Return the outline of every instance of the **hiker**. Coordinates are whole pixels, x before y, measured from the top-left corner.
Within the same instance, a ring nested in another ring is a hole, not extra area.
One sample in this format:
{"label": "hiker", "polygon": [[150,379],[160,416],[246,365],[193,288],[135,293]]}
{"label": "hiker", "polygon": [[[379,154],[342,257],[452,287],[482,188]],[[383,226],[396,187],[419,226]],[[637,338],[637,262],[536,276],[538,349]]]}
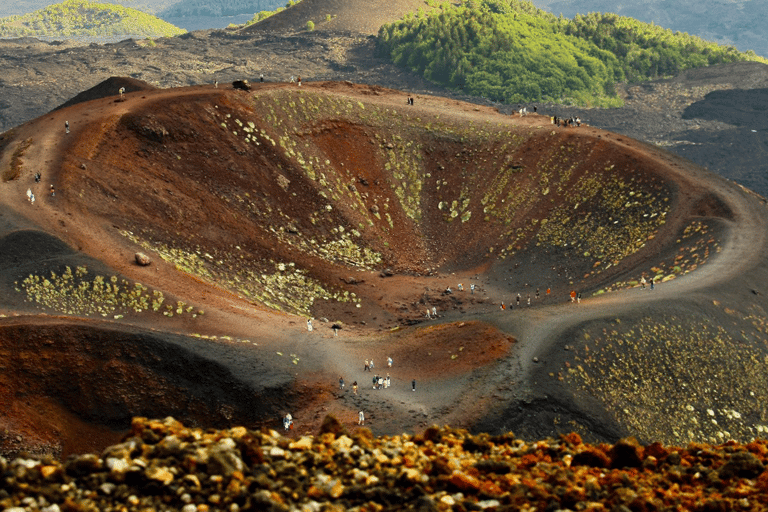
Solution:
{"label": "hiker", "polygon": [[386,386],[388,389],[391,385],[391,378],[388,372],[386,379]]}
{"label": "hiker", "polygon": [[[654,290],[655,284],[655,276],[652,276],[650,282],[650,289],[653,290]],[[34,196],[32,196],[32,202],[34,202]]]}
{"label": "hiker", "polygon": [[40,172],[36,172],[34,176],[34,181],[37,183],[39,183],[41,179],[41,175]]}
{"label": "hiker", "polygon": [[387,365],[390,369],[391,368],[393,363],[393,359],[390,357],[388,357],[387,360]]}
{"label": "hiker", "polygon": [[368,371],[370,370],[369,361],[367,358],[365,361],[364,371]]}
{"label": "hiker", "polygon": [[340,377],[339,380],[340,389],[343,390],[345,386],[344,380],[343,377]]}
{"label": "hiker", "polygon": [[372,379],[372,389],[378,389],[376,388],[378,381],[378,380],[377,376],[374,375]]}
{"label": "hiker", "polygon": [[297,79],[297,85],[300,86],[301,86],[301,84],[302,80],[300,76]]}
{"label": "hiker", "polygon": [[464,290],[463,285],[462,283],[459,283],[457,287],[458,291],[462,291]]}
{"label": "hiker", "polygon": [[353,387],[353,392],[356,396],[357,395],[358,385],[357,381],[354,381],[352,385]]}
{"label": "hiker", "polygon": [[314,331],[313,330],[312,320],[311,319],[307,319],[307,330],[310,332]]}
{"label": "hiker", "polygon": [[263,74],[264,73],[260,74],[260,82],[262,82],[263,84],[264,80],[264,76]]}
{"label": "hiker", "polygon": [[576,294],[575,290],[572,290],[570,293],[571,302],[575,302]]}
{"label": "hiker", "polygon": [[581,292],[578,292],[577,297],[577,303],[580,303],[582,296]]}
{"label": "hiker", "polygon": [[501,310],[505,310],[506,308],[506,307],[503,301],[502,300],[500,307]]}
{"label": "hiker", "polygon": [[384,384],[384,380],[382,376],[378,376],[377,382],[378,386],[378,389],[382,389]]}
{"label": "hiker", "polygon": [[426,317],[427,319],[431,319],[431,316],[429,308],[427,308],[426,313]]}
{"label": "hiker", "polygon": [[412,381],[412,391],[416,392],[415,391],[416,387],[416,381],[414,378]]}
{"label": "hiker", "polygon": [[518,293],[516,297],[516,306],[519,307],[520,305],[521,297],[519,293]]}
{"label": "hiker", "polygon": [[342,329],[342,327],[338,324],[334,323],[331,327],[332,328],[334,332],[334,336],[338,336],[338,331]]}
{"label": "hiker", "polygon": [[370,359],[369,368],[371,371],[374,367],[374,363],[372,359]]}
{"label": "hiker", "polygon": [[52,197],[55,196],[55,190],[53,185],[51,183],[50,190],[50,194]]}
{"label": "hiker", "polygon": [[293,428],[293,422],[292,417],[290,413],[287,413],[283,420],[285,430],[288,430]]}
{"label": "hiker", "polygon": [[536,288],[535,295],[535,299],[538,300],[540,296],[540,293],[539,288]]}
{"label": "hiker", "polygon": [[471,284],[470,286],[471,294],[474,294],[475,288],[475,284]]}
{"label": "hiker", "polygon": [[434,305],[432,308],[432,314],[436,319],[437,317],[436,307]]}
{"label": "hiker", "polygon": [[69,124],[69,122],[67,121],[65,121],[65,131],[68,135],[70,133]]}
{"label": "hiker", "polygon": [[646,280],[644,276],[642,276],[641,279],[641,289],[645,289],[646,287]]}
{"label": "hiker", "polygon": [[359,411],[359,419],[358,424],[360,425],[364,425],[364,421],[365,417],[364,418],[364,413],[361,409],[361,411]]}

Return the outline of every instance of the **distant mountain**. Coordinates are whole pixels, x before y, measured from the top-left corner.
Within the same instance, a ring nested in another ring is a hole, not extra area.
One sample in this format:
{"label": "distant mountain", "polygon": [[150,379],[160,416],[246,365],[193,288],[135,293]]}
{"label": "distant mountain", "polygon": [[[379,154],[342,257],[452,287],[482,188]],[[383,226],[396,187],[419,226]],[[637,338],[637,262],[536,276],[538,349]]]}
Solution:
{"label": "distant mountain", "polygon": [[167,37],[181,34],[185,31],[156,17],[137,10],[116,5],[99,3],[86,0],[66,0],[61,3],[52,5],[25,15],[7,17],[0,19],[0,37],[76,37],[80,36],[97,37],[120,35],[158,37]]}
{"label": "distant mountain", "polygon": [[[308,21],[314,22],[314,31],[335,32],[348,32],[372,35],[376,35],[382,25],[402,19],[408,14],[423,11],[431,11],[436,2],[428,3],[424,0],[368,0],[363,3],[347,0],[303,0],[288,9],[284,9],[272,16],[244,29],[243,33],[267,33],[289,31],[305,31]],[[460,3],[456,0],[451,0],[447,3],[454,5]]]}
{"label": "distant mountain", "polygon": [[201,16],[215,17],[234,16],[242,14],[255,14],[261,11],[272,11],[280,7],[285,7],[287,0],[183,0],[160,12],[160,16],[165,19],[182,17]]}
{"label": "distant mountain", "polygon": [[725,45],[732,45],[741,51],[753,50],[759,55],[768,56],[768,38],[765,33],[764,28],[768,22],[768,2],[761,0],[634,0],[630,2],[623,0],[532,0],[535,5],[557,15],[561,14],[565,17],[572,18],[578,14],[587,14],[591,12],[611,12],[630,17],[677,31],[684,32]]}

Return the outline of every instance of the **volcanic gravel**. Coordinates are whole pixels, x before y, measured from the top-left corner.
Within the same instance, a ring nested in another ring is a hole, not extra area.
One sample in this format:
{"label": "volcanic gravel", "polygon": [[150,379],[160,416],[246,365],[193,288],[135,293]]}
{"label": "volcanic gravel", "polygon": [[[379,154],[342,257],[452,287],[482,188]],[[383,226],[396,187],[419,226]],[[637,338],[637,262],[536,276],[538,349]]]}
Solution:
{"label": "volcanic gravel", "polygon": [[186,512],[214,510],[302,510],[593,510],[768,510],[768,474],[765,470],[768,443],[761,440],[745,445],[729,442],[719,446],[691,444],[683,448],[653,444],[643,447],[630,438],[611,445],[585,445],[576,433],[536,442],[523,442],[511,434],[470,436],[465,430],[432,427],[417,435],[374,438],[366,428],[349,435],[333,417],[328,416],[317,436],[287,437],[275,431],[250,431],[240,426],[226,430],[189,429],[171,417],[159,421],[136,417],[123,443],[106,448],[103,453],[72,456],[64,464],[50,459],[17,458],[11,462],[1,458],[0,504],[5,512],[40,511],[121,511],[180,510]]}

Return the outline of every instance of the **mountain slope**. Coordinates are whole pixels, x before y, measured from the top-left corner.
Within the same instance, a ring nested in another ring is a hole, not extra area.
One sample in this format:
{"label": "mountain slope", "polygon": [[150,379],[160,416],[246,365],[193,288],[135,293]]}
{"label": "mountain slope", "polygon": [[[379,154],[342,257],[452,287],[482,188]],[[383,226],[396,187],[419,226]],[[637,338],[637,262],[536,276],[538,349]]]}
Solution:
{"label": "mountain slope", "polygon": [[[34,11],[43,9],[53,3],[51,0],[15,0],[12,2],[5,2],[0,5],[0,17],[28,14]],[[120,5],[136,9],[151,14],[156,14],[179,0],[111,0],[107,1],[101,0],[94,0],[100,3],[107,4]]]}
{"label": "mountain slope", "polygon": [[103,4],[86,0],[66,0],[62,3],[50,5],[33,13],[0,19],[0,37],[7,38],[29,36],[64,37],[75,36],[103,36],[126,35],[157,37],[178,35],[186,32],[155,17],[134,9],[108,4]]}
{"label": "mountain slope", "polygon": [[733,45],[741,51],[753,50],[758,54],[768,58],[768,42],[762,29],[768,22],[768,5],[758,0],[708,0],[704,1],[684,0],[669,2],[661,0],[647,0],[631,2],[621,2],[613,0],[577,0],[573,1],[545,0],[534,0],[534,4],[555,14],[571,18],[579,14],[587,14],[593,12],[611,12],[630,17],[677,31],[684,32],[725,45]]}
{"label": "mountain slope", "polygon": [[363,4],[342,0],[303,0],[288,9],[282,11],[260,22],[242,29],[242,33],[248,34],[261,32],[292,31],[306,31],[307,21],[313,21],[315,31],[347,32],[376,35],[383,24],[400,19],[407,13],[416,12],[420,9],[427,11],[433,8],[424,0],[373,0]]}
{"label": "mountain slope", "polygon": [[612,14],[592,14],[570,20],[559,18],[534,7],[530,2],[518,0],[485,0],[456,7],[443,6],[437,10],[383,26],[379,33],[379,50],[398,64],[441,84],[504,103],[541,102],[573,103],[588,106],[617,106],[621,101],[616,94],[614,84],[625,81],[635,82],[666,76],[673,76],[687,69],[738,61],[768,62],[752,53],[743,53],[696,38]]}

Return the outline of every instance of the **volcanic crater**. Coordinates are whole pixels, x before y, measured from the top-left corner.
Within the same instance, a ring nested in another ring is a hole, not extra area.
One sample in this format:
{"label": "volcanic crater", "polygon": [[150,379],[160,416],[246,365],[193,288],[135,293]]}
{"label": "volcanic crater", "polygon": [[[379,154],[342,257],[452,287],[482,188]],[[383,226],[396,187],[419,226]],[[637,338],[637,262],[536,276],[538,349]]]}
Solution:
{"label": "volcanic crater", "polygon": [[[291,411],[299,433],[314,432],[327,412],[333,413],[352,430],[362,409],[375,434],[395,434],[441,423],[483,431],[514,431],[533,436],[576,430],[587,439],[612,440],[627,434],[669,442],[728,434],[748,438],[768,423],[759,403],[767,393],[745,378],[742,385],[727,387],[691,379],[686,394],[669,394],[683,371],[734,371],[711,363],[738,351],[737,371],[757,377],[766,357],[764,288],[765,200],[658,148],[588,126],[558,127],[547,114],[501,115],[495,109],[419,94],[410,106],[405,92],[348,82],[254,83],[251,92],[220,85],[167,89],[133,87],[124,97],[97,91],[66,107],[0,135],[2,177],[0,345],[3,355],[2,452],[28,450],[63,455],[107,445],[129,428],[131,416],[174,417],[194,426],[278,426],[280,416]],[[665,333],[667,345],[696,331],[695,342],[674,347],[675,357],[696,361],[696,366],[664,364],[670,353],[652,352],[627,334],[640,330]],[[649,366],[668,376],[627,402],[633,379]],[[712,318],[727,319],[716,335],[722,354],[704,354]],[[722,404],[718,428],[702,425],[714,403]],[[372,389],[372,376],[392,373],[392,389]],[[690,312],[689,334],[669,327]],[[150,255],[151,265],[135,264],[138,251]],[[660,414],[666,418],[664,432],[650,427]],[[372,358],[377,364],[369,374],[362,365]]]}

